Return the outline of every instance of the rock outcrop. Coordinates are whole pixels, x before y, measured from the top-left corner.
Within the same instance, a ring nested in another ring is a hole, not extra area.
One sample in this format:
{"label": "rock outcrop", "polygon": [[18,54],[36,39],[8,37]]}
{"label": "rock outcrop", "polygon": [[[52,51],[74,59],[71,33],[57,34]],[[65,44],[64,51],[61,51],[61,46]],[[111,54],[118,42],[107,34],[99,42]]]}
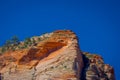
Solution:
{"label": "rock outcrop", "polygon": [[95,54],[91,54],[87,52],[83,52],[83,56],[84,60],[83,58],[85,65],[84,63],[83,74],[81,75],[85,76],[81,79],[84,80],[115,80],[114,71],[112,67],[108,64],[104,64],[104,62],[101,56]]}
{"label": "rock outcrop", "polygon": [[[36,37],[30,38],[35,41],[34,44],[33,44],[26,48],[21,49],[17,48],[13,51],[14,50],[9,50],[5,52],[3,53],[5,54],[0,55],[0,73],[1,80],[115,80],[114,75],[114,71],[112,67],[106,64],[105,65],[101,56],[90,54],[86,52],[82,52],[79,47],[78,43],[78,39],[75,33],[69,30],[60,30],[38,37]],[[23,46],[24,44],[24,42],[23,42],[18,46]]]}

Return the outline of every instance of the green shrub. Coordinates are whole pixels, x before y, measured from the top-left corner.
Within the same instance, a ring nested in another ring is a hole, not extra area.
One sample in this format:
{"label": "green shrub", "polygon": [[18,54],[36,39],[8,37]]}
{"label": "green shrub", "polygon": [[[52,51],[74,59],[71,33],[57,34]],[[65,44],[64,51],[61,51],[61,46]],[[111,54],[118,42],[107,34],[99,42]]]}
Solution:
{"label": "green shrub", "polygon": [[11,41],[14,46],[17,46],[20,42],[18,37],[17,36],[13,36],[11,39]]}
{"label": "green shrub", "polygon": [[1,50],[2,53],[6,51],[6,48],[3,46]]}

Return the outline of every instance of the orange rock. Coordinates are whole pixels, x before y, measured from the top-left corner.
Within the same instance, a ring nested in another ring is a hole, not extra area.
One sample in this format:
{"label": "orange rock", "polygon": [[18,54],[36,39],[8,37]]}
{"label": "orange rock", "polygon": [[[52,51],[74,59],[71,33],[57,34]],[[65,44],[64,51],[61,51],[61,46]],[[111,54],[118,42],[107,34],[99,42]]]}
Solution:
{"label": "orange rock", "polygon": [[[86,66],[84,62],[83,63],[83,58],[81,50],[79,48],[77,37],[74,32],[73,32],[70,30],[58,30],[49,34],[45,34],[39,37],[32,37],[31,39],[35,38],[33,39],[36,41],[35,44],[33,44],[24,49],[17,49],[14,51],[7,51],[2,55],[0,55],[0,77],[4,78],[2,79],[5,80],[83,80],[82,77],[83,67],[85,68]],[[102,59],[102,58],[98,56],[94,56],[94,57],[95,58],[90,61],[95,64],[96,60]],[[110,69],[109,67],[109,72],[114,73],[113,69],[112,68]],[[107,71],[108,66],[104,66],[104,70]],[[21,44],[23,47],[24,43],[25,42],[21,42]],[[40,41],[37,40],[40,38]],[[88,52],[86,55],[89,54]],[[109,75],[108,73],[107,75]],[[87,80],[87,78],[85,79]],[[88,76],[89,78],[89,75]]]}

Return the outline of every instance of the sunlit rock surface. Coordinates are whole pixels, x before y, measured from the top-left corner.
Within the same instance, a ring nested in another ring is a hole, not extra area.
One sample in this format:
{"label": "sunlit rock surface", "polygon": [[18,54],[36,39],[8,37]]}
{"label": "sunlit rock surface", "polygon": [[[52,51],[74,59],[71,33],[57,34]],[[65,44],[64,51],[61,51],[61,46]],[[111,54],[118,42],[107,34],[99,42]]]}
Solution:
{"label": "sunlit rock surface", "polygon": [[58,30],[51,33],[45,34],[41,36],[35,36],[30,39],[33,40],[34,38],[34,44],[33,44],[26,48],[20,49],[18,48],[24,45],[24,42],[21,42],[19,46],[13,51],[9,50],[3,53],[0,57],[0,73],[1,80],[115,80],[114,75],[114,71],[112,67],[107,64],[104,64],[103,58],[97,55],[93,54],[91,54],[86,52],[82,52],[79,47],[78,43],[78,39],[75,33],[69,30]]}

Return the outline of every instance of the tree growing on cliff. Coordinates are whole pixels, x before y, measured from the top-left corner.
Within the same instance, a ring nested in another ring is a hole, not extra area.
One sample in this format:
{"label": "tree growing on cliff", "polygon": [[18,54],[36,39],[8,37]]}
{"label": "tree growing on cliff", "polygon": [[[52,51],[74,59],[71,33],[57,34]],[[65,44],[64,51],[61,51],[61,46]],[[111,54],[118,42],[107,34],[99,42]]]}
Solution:
{"label": "tree growing on cliff", "polygon": [[8,50],[11,45],[11,40],[7,40],[5,43],[4,48],[5,46]]}
{"label": "tree growing on cliff", "polygon": [[19,38],[17,36],[13,36],[10,40],[6,40],[5,44],[2,46],[1,51],[2,52],[4,52],[8,50],[15,50],[17,45],[20,43]]}
{"label": "tree growing on cliff", "polygon": [[32,43],[32,42],[30,38],[26,38],[24,42],[24,45],[27,47],[33,44]]}
{"label": "tree growing on cliff", "polygon": [[17,36],[13,36],[11,39],[11,41],[14,46],[17,46],[20,42],[18,37]]}

